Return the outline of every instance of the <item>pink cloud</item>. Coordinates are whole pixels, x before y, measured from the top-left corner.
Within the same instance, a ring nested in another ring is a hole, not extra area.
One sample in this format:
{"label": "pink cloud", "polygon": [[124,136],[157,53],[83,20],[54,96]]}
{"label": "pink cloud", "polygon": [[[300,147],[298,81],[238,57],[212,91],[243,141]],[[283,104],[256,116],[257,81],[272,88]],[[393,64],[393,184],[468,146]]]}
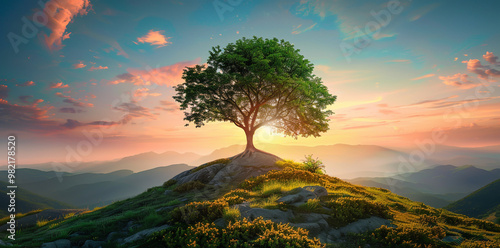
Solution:
{"label": "pink cloud", "polygon": [[86,67],[85,63],[84,65],[83,62],[80,61],[79,63],[75,64],[73,64],[73,68],[76,69],[78,69]]}
{"label": "pink cloud", "polygon": [[495,64],[499,63],[498,61],[498,57],[496,56],[491,52],[488,52],[488,50],[484,56],[483,54],[483,58],[488,62],[491,64]]}
{"label": "pink cloud", "polygon": [[156,46],[156,48],[162,47],[172,43],[173,42],[168,41],[168,40],[173,37],[166,37],[162,34],[165,32],[161,30],[159,31],[150,30],[145,36],[136,38],[138,39],[136,40],[141,43],[149,43],[153,46]]}
{"label": "pink cloud", "polygon": [[159,85],[163,85],[172,86],[176,85],[182,82],[182,76],[184,68],[188,66],[193,66],[199,63],[201,59],[199,58],[192,61],[186,61],[180,62],[175,64],[153,69],[143,69],[129,68],[127,73],[124,73],[117,76],[115,80],[109,81],[108,80],[108,84],[131,83],[135,85],[150,85],[151,83]]}
{"label": "pink cloud", "polygon": [[93,107],[94,105],[92,103],[82,102],[69,96],[63,94],[59,92],[58,91],[55,95],[65,99],[63,101],[63,102],[71,104],[76,107]]}
{"label": "pink cloud", "polygon": [[483,79],[487,79],[488,77],[486,73],[485,72],[485,68],[478,59],[471,59],[467,61],[463,61],[461,62],[467,64],[467,70],[474,73],[478,75],[479,78]]}
{"label": "pink cloud", "polygon": [[23,87],[32,86],[36,84],[32,81],[27,81],[21,84],[16,84],[16,86]]}
{"label": "pink cloud", "polygon": [[438,78],[442,80],[444,84],[457,87],[463,89],[468,89],[473,88],[478,86],[480,84],[475,84],[470,81],[469,82],[469,77],[467,74],[457,73],[457,74],[450,76],[441,76]]}
{"label": "pink cloud", "polygon": [[418,80],[431,77],[435,76],[435,74],[426,74],[428,75],[424,75],[416,78],[410,79],[413,80]]}
{"label": "pink cloud", "polygon": [[70,32],[66,32],[68,24],[78,15],[86,15],[91,8],[92,7],[89,0],[49,0],[45,5],[44,11],[47,15],[48,19],[47,27],[52,31],[49,36],[45,35],[45,43],[50,50],[60,50],[63,46],[62,41],[69,38]]}
{"label": "pink cloud", "polygon": [[50,87],[51,88],[67,88],[70,86],[66,84],[61,83],[63,82],[59,82],[57,83],[52,83]]}
{"label": "pink cloud", "polygon": [[99,67],[92,66],[92,67],[88,69],[88,71],[101,70],[108,69],[108,67],[106,66],[102,67],[104,66],[97,66]]}

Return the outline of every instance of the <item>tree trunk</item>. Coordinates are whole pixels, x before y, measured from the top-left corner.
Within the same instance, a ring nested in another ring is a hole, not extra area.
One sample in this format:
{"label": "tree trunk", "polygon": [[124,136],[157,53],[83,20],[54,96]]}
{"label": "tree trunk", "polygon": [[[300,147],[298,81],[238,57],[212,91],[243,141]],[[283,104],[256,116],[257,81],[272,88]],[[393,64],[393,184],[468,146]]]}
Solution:
{"label": "tree trunk", "polygon": [[254,145],[253,142],[253,137],[255,132],[253,131],[251,131],[245,130],[246,137],[247,141],[247,143],[245,151],[249,151],[253,152],[257,150]]}

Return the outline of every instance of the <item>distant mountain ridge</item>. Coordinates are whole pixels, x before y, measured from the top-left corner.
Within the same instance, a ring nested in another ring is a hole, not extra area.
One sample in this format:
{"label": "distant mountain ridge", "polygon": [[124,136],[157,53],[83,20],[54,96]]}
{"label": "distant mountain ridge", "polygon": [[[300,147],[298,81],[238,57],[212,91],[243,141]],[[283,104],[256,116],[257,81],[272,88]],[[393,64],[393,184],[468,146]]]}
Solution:
{"label": "distant mountain ridge", "polygon": [[461,199],[453,203],[446,207],[448,210],[470,216],[478,218],[483,217],[483,218],[490,214],[496,214],[500,218],[500,209],[500,179],[499,179],[481,188]]}

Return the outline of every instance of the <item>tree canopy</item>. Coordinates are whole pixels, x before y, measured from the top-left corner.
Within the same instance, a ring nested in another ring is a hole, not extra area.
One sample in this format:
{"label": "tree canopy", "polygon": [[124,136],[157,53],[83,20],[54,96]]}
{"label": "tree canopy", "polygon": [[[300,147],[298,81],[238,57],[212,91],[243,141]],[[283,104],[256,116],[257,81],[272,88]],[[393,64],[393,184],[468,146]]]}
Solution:
{"label": "tree canopy", "polygon": [[181,110],[185,110],[185,120],[193,123],[199,128],[207,122],[216,121],[228,121],[233,123],[244,130],[247,138],[247,150],[254,151],[253,136],[256,130],[264,126],[269,126],[288,136],[297,137],[319,136],[321,132],[325,132],[329,129],[327,117],[334,113],[326,108],[335,102],[336,96],[331,95],[321,79],[313,74],[314,65],[304,58],[294,46],[287,41],[275,39],[266,39],[254,37],[251,39],[243,38],[227,45],[223,50],[219,46],[213,47],[206,64],[185,68],[183,74],[184,83],[180,84],[175,87],[177,94],[174,98],[180,105]]}

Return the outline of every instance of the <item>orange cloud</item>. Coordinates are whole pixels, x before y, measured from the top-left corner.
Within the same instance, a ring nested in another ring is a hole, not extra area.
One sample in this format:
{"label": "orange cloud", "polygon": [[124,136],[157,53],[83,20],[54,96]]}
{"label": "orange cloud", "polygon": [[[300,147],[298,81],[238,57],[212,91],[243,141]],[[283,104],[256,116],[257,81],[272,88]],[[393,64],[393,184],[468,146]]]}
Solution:
{"label": "orange cloud", "polygon": [[141,43],[150,43],[152,46],[156,46],[156,48],[162,47],[172,43],[173,42],[168,41],[168,40],[173,37],[166,37],[163,35],[164,31],[162,30],[158,31],[150,30],[145,36],[136,38],[138,39],[136,40]]}
{"label": "orange cloud", "polygon": [[431,77],[435,76],[435,74],[426,74],[428,75],[423,75],[423,76],[411,79],[412,80],[418,80]]}
{"label": "orange cloud", "polygon": [[80,61],[79,63],[75,64],[73,64],[73,68],[76,69],[78,69],[86,67],[85,63],[84,65],[83,62]]}
{"label": "orange cloud", "polygon": [[442,80],[444,84],[457,87],[463,89],[468,89],[473,88],[478,86],[479,84],[472,83],[469,79],[468,75],[467,74],[457,73],[457,74],[450,76],[439,76],[439,80],[440,78]]}
{"label": "orange cloud", "polygon": [[95,106],[91,103],[82,102],[69,96],[63,94],[57,91],[56,96],[62,97],[60,98],[65,98],[63,101],[63,102],[71,104],[76,107],[91,107]]}
{"label": "orange cloud", "polygon": [[153,69],[143,69],[129,68],[127,73],[124,73],[116,76],[116,80],[108,81],[108,85],[109,84],[131,83],[135,85],[150,85],[151,83],[159,85],[164,85],[173,86],[178,84],[182,82],[183,69],[188,66],[193,66],[199,63],[201,59],[199,58],[192,61],[188,61],[180,62],[175,64]]}
{"label": "orange cloud", "polygon": [[488,52],[488,50],[484,56],[483,54],[483,58],[488,62],[491,64],[496,64],[500,63],[498,61],[498,57],[496,56],[491,52]]}
{"label": "orange cloud", "polygon": [[66,84],[66,85],[61,82],[57,83],[52,83],[50,87],[51,88],[67,88],[70,86]]}
{"label": "orange cloud", "polygon": [[27,81],[21,84],[16,84],[16,86],[23,87],[32,86],[36,84],[32,81]]}
{"label": "orange cloud", "polygon": [[88,69],[88,71],[101,70],[108,69],[108,67],[106,66],[102,67],[104,66],[100,66],[96,67],[92,66],[92,67]]}
{"label": "orange cloud", "polygon": [[62,42],[64,39],[68,39],[70,32],[66,33],[67,25],[78,15],[86,15],[91,8],[90,0],[49,0],[45,5],[44,11],[47,15],[48,21],[46,26],[51,30],[51,34],[49,36],[45,35],[45,43],[50,50],[58,50],[63,47]]}

